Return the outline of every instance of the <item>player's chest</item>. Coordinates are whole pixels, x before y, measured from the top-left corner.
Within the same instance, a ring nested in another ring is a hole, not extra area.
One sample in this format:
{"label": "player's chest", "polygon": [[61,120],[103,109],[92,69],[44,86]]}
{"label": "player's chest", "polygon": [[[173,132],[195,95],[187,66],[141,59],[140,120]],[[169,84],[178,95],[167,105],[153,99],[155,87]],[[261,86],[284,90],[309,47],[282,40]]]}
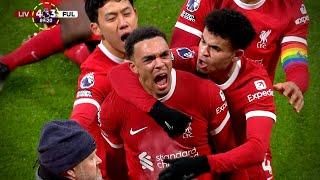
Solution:
{"label": "player's chest", "polygon": [[179,136],[171,138],[167,134],[160,125],[157,124],[156,121],[147,115],[141,116],[133,116],[127,120],[121,130],[121,135],[127,147],[133,150],[138,151],[142,151],[150,148],[166,150],[168,146],[174,146],[178,149],[181,147],[188,147],[192,148],[195,147],[199,147],[207,145],[208,141],[207,137],[208,137],[207,133],[208,125],[205,121],[193,116],[192,122],[188,124],[187,128],[185,129],[184,133]]}

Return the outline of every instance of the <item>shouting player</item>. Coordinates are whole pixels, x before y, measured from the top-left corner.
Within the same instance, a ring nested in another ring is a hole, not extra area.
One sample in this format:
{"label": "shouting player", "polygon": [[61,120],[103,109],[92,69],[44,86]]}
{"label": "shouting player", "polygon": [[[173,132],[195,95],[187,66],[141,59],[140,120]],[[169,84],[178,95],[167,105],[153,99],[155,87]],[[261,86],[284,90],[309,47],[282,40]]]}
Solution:
{"label": "shouting player", "polygon": [[[301,0],[274,1],[266,0],[186,0],[174,29],[172,39],[172,47],[177,47],[194,46],[199,44],[204,26],[203,22],[205,18],[212,10],[217,9],[227,8],[236,10],[244,14],[251,22],[257,34],[251,44],[244,52],[246,56],[253,61],[263,64],[268,73],[273,82],[277,64],[280,58],[282,64],[282,68],[285,72],[286,76],[286,81],[282,83],[278,83],[274,85],[275,89],[287,97],[289,102],[298,113],[303,106],[303,94],[308,88],[309,76],[307,60],[307,35],[309,18],[305,6]],[[188,40],[184,39],[188,36]],[[279,16],[282,19],[279,21]]]}
{"label": "shouting player", "polygon": [[[130,179],[157,179],[159,172],[169,166],[165,159],[172,159],[180,157],[194,157],[192,161],[196,168],[186,169],[184,173],[190,177],[195,177],[202,174],[198,179],[211,179],[210,168],[208,160],[205,155],[211,154],[211,148],[209,144],[213,144],[217,152],[224,152],[235,146],[229,119],[229,113],[224,94],[215,84],[186,72],[172,69],[172,61],[168,43],[167,45],[165,34],[156,29],[151,27],[137,29],[131,33],[126,41],[125,50],[128,58],[130,62],[116,67],[109,73],[111,74],[119,68],[127,68],[127,72],[137,76],[140,84],[146,93],[168,106],[176,109],[192,117],[188,127],[187,127],[182,135],[171,137],[166,133],[167,129],[174,129],[179,127],[170,124],[171,119],[162,119],[161,122],[156,122],[145,112],[138,109],[118,96],[115,91],[111,92],[102,105],[101,123],[104,136],[112,148],[119,149],[124,148],[127,161],[128,171],[128,175]],[[237,178],[243,177],[241,172],[237,172]],[[172,179],[182,179],[177,176],[172,176]],[[119,80],[116,76],[112,76],[116,81]],[[112,162],[108,161],[108,164],[116,164]],[[197,96],[189,96],[192,94],[197,94]],[[222,109],[217,112],[216,109]],[[221,165],[217,162],[217,166]]]}
{"label": "shouting player", "polygon": [[[101,36],[102,41],[88,58],[81,66],[81,73],[78,80],[78,88],[71,118],[76,121],[88,130],[95,139],[97,144],[97,153],[102,160],[101,170],[105,178],[106,173],[104,151],[106,151],[104,143],[98,126],[100,106],[111,90],[111,86],[107,77],[107,74],[111,68],[123,62],[124,54],[124,43],[129,34],[138,27],[138,18],[132,0],[86,0],[85,7],[86,12],[91,22],[90,26],[93,33],[98,36]],[[167,130],[170,135],[180,134],[187,125],[189,117],[179,112],[161,105],[150,114],[154,119],[159,119],[159,117],[176,119],[178,124],[179,129]]]}
{"label": "shouting player", "polygon": [[[247,18],[238,12],[227,10],[221,10],[213,12],[206,18],[205,27],[199,47],[199,55],[197,59],[194,51],[186,56],[187,48],[181,48],[173,49],[174,59],[174,66],[178,69],[188,70],[194,73],[194,69],[201,69],[206,74],[208,78],[214,82],[224,91],[229,107],[232,119],[231,125],[236,135],[236,140],[238,147],[228,152],[222,154],[207,156],[212,172],[222,172],[231,171],[238,168],[248,168],[247,171],[250,178],[257,179],[266,179],[272,177],[272,172],[270,164],[271,158],[269,150],[270,138],[273,124],[276,119],[272,84],[265,69],[261,65],[248,60],[243,54],[245,48],[249,46],[255,36],[255,32],[251,24]],[[142,91],[136,76],[127,76],[126,68],[117,68],[119,71],[110,73],[110,77],[113,88],[117,91],[118,95],[130,101],[140,109],[147,111],[153,108],[151,104],[156,104],[157,100]],[[193,163],[193,159],[186,159],[172,161],[173,166],[162,173],[160,178],[164,179],[183,176],[190,169],[197,169],[199,165]],[[227,104],[215,109],[216,113],[222,112],[227,105]],[[197,97],[197,93],[189,93],[190,97]],[[121,72],[122,77],[115,77]],[[189,80],[184,80],[191,84],[193,83]],[[130,89],[130,94],[125,90]]]}

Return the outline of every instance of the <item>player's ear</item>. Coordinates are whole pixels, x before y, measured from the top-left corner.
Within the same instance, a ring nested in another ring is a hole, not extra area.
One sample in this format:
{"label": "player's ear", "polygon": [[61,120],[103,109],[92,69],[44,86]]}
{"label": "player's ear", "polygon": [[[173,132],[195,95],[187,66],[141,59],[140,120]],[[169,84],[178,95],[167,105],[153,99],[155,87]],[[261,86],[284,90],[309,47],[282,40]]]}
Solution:
{"label": "player's ear", "polygon": [[94,22],[92,23],[90,23],[90,28],[93,33],[94,34],[98,36],[99,36],[103,35],[101,33],[101,31],[98,24]]}
{"label": "player's ear", "polygon": [[136,74],[138,74],[138,71],[136,66],[134,62],[130,60],[124,60],[127,61],[129,63],[129,67],[132,72]]}
{"label": "player's ear", "polygon": [[244,54],[244,50],[240,49],[237,49],[235,52],[235,58],[234,56],[233,61],[236,61],[240,59],[240,56],[241,58]]}
{"label": "player's ear", "polygon": [[63,172],[63,176],[69,179],[74,180],[76,179],[76,176],[74,168],[67,170],[64,174]]}

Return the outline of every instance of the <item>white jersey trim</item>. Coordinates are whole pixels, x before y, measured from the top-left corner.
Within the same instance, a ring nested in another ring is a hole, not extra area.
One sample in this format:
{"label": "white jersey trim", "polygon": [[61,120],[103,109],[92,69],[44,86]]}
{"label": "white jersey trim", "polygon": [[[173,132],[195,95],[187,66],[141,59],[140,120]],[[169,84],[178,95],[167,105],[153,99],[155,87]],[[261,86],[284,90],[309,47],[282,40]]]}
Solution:
{"label": "white jersey trim", "polygon": [[260,117],[258,116],[262,117],[260,116],[264,117],[267,117],[272,118],[276,123],[276,115],[274,113],[267,111],[257,110],[255,111],[251,111],[246,113],[246,120],[247,120],[252,117]]}
{"label": "white jersey trim", "polygon": [[240,0],[234,0],[235,3],[240,7],[244,9],[249,10],[256,9],[260,7],[264,4],[266,0],[261,0],[258,2],[254,4],[249,4],[245,3]]}
{"label": "white jersey trim", "polygon": [[227,114],[224,119],[219,126],[215,129],[211,131],[211,135],[216,135],[221,132],[230,118],[230,115],[228,110]]}
{"label": "white jersey trim", "polygon": [[115,144],[113,143],[108,139],[103,131],[101,131],[101,134],[102,136],[112,148],[118,149],[123,148],[123,144]]}
{"label": "white jersey trim", "polygon": [[116,63],[119,64],[123,63],[124,59],[118,57],[114,55],[103,45],[102,41],[101,41],[98,46],[103,53],[111,60]]}
{"label": "white jersey trim", "polygon": [[158,99],[159,101],[164,102],[170,99],[170,98],[173,94],[175,90],[176,84],[176,73],[175,69],[172,68],[171,73],[171,84],[170,89],[168,93],[169,94],[167,94],[163,97]]}
{"label": "white jersey trim", "polygon": [[285,36],[282,40],[281,44],[282,43],[291,42],[299,42],[304,44],[307,45],[307,40],[303,38],[295,36]]}
{"label": "white jersey trim", "polygon": [[75,105],[84,104],[86,103],[94,105],[98,110],[99,112],[100,110],[100,105],[96,100],[88,98],[80,98],[82,99],[77,99],[74,103],[73,107],[77,106]]}
{"label": "white jersey trim", "polygon": [[199,37],[200,38],[201,38],[202,32],[197,29],[194,28],[184,24],[180,22],[176,22],[175,27],[179,28],[180,29],[190,33]]}
{"label": "white jersey trim", "polygon": [[239,60],[236,62],[236,66],[233,72],[228,80],[224,83],[220,85],[217,84],[218,87],[222,90],[224,90],[231,86],[234,82],[238,76],[241,68],[241,60]]}

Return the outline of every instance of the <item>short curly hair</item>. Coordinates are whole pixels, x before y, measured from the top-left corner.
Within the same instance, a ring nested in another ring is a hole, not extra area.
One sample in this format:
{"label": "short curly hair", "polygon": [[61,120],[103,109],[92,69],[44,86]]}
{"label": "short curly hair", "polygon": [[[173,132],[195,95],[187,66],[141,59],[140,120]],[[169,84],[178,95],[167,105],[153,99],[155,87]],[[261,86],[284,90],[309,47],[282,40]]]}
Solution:
{"label": "short curly hair", "polygon": [[134,30],[128,37],[125,42],[125,53],[128,59],[131,59],[134,53],[134,45],[137,44],[137,43],[147,39],[151,39],[157,37],[162,37],[166,42],[167,40],[166,35],[158,29],[154,27],[150,26],[151,27],[141,27]]}
{"label": "short curly hair", "polygon": [[214,35],[222,37],[223,39],[227,39],[231,42],[231,46],[235,49],[246,49],[250,44],[254,38],[256,34],[256,33],[252,25],[248,19],[242,14],[236,11],[228,9],[221,9],[219,10],[215,10],[208,15],[205,20],[205,26],[208,31]]}
{"label": "short curly hair", "polygon": [[[119,2],[123,0],[85,0],[85,11],[88,17],[91,22],[98,22],[98,9],[104,6],[107,2],[112,1],[114,1]],[[133,0],[128,0],[132,6],[133,7],[134,7]]]}

